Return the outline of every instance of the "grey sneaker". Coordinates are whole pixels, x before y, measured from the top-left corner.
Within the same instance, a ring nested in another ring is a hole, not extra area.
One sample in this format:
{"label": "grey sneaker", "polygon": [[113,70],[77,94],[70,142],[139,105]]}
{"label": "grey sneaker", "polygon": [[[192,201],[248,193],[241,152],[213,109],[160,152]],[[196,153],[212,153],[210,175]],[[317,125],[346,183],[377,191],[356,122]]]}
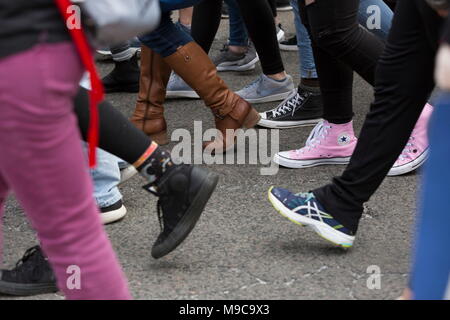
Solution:
{"label": "grey sneaker", "polygon": [[285,33],[284,29],[281,24],[281,23],[277,25],[276,26],[277,38],[278,42],[280,42],[284,40],[285,40]]}
{"label": "grey sneaker", "polygon": [[252,45],[248,46],[248,50],[246,53],[238,54],[230,51],[228,46],[224,44],[224,46],[220,53],[217,57],[213,58],[213,62],[216,66],[218,71],[246,71],[255,69],[255,64],[259,61],[259,57],[256,53],[256,51]]}
{"label": "grey sneaker", "polygon": [[170,98],[174,99],[179,98],[185,98],[198,99],[200,98],[198,94],[191,88],[189,86],[183,79],[176,74],[177,73],[172,72],[167,86],[166,94],[166,98]]}
{"label": "grey sneaker", "polygon": [[277,81],[270,78],[263,74],[261,76],[251,83],[242,89],[236,92],[237,94],[250,103],[262,103],[267,102],[280,101],[285,99],[292,94],[295,89],[295,86],[292,78],[289,74],[283,81]]}

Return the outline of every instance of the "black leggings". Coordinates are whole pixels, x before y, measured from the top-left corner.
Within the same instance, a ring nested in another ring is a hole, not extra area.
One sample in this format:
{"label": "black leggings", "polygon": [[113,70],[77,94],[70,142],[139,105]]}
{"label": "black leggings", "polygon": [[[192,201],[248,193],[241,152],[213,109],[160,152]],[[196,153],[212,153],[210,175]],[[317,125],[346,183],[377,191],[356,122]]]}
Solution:
{"label": "black leggings", "polygon": [[375,76],[375,99],[365,120],[357,145],[350,162],[342,176],[335,178],[332,184],[313,191],[315,195],[333,217],[346,227],[356,232],[357,226],[363,212],[363,204],[373,195],[400,154],[406,144],[428,98],[434,87],[434,66],[442,20],[423,0],[398,0],[396,9],[390,33],[387,41],[386,48],[379,60]]}
{"label": "black leggings", "polygon": [[[104,150],[132,164],[137,161],[142,154],[148,149],[151,143],[151,139],[138,129],[126,118],[107,101],[103,101],[98,107],[99,111],[100,124],[99,135],[99,147]],[[80,131],[84,140],[87,141],[87,135],[89,124],[89,98],[87,90],[80,87],[74,102],[74,111],[77,117]]]}
{"label": "black leggings", "polygon": [[324,102],[324,119],[337,124],[351,121],[353,114],[352,99],[353,71],[355,71],[370,84],[374,84],[375,68],[384,47],[383,42],[368,31],[360,26],[357,19],[360,0],[316,0],[313,4],[305,6],[304,0],[299,0],[303,22],[310,33],[315,61]]}
{"label": "black leggings", "polygon": [[[262,68],[264,74],[269,75],[283,72],[284,68],[279,49],[278,44],[275,25],[272,11],[267,0],[237,0],[239,6],[250,37],[254,44],[260,58]],[[193,14],[191,34],[193,38],[203,49],[208,54],[220,24],[221,16],[222,0],[204,0],[195,6]]]}

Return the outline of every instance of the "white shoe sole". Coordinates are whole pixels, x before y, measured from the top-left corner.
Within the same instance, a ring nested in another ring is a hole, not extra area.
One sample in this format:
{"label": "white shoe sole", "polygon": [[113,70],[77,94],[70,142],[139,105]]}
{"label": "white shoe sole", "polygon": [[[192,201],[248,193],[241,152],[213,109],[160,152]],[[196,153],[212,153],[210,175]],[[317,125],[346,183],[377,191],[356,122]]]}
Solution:
{"label": "white shoe sole", "polygon": [[308,126],[316,125],[318,123],[323,120],[321,118],[315,119],[304,120],[294,121],[278,121],[263,119],[261,117],[261,119],[258,124],[260,126],[268,128],[279,129],[284,129],[301,127]]}
{"label": "white shoe sole", "polygon": [[354,236],[350,236],[338,231],[330,226],[326,224],[319,221],[302,216],[293,212],[282,204],[271,192],[272,188],[270,188],[268,194],[269,200],[273,206],[280,214],[288,219],[293,222],[302,226],[308,227],[318,234],[321,237],[335,245],[345,248],[349,248],[353,246],[353,243],[355,238]]}
{"label": "white shoe sole", "polygon": [[273,160],[277,164],[284,167],[296,169],[313,167],[323,165],[345,165],[349,163],[351,157],[331,158],[316,159],[306,160],[297,160],[289,159],[282,157],[278,154],[275,154]]}
{"label": "white shoe sole", "polygon": [[[260,103],[273,102],[278,101],[282,101],[286,99],[287,97],[291,95],[294,90],[287,92],[273,95],[267,96],[260,98],[253,99],[240,96],[247,101],[247,102],[255,104]],[[237,94],[239,95],[238,91]]]}
{"label": "white shoe sole", "polygon": [[424,164],[428,157],[428,149],[426,149],[421,155],[414,160],[410,162],[400,166],[394,167],[391,168],[387,175],[390,176],[396,176],[403,175],[407,173],[411,172],[417,169]]}
{"label": "white shoe sole", "polygon": [[183,98],[198,99],[200,98],[198,94],[194,91],[167,91],[166,94],[166,98],[169,99]]}
{"label": "white shoe sole", "polygon": [[127,212],[126,207],[122,205],[119,209],[112,211],[104,213],[101,213],[101,220],[103,224],[107,224],[115,222],[122,219],[126,214]]}
{"label": "white shoe sole", "polygon": [[216,67],[218,72],[219,71],[247,71],[255,69],[255,64],[259,61],[259,57],[257,55],[253,60],[244,65],[239,66],[233,65],[233,62],[224,62],[220,64]]}
{"label": "white shoe sole", "polygon": [[279,46],[280,50],[285,51],[290,51],[292,52],[297,51],[299,50],[297,46],[290,46],[284,45],[280,43]]}

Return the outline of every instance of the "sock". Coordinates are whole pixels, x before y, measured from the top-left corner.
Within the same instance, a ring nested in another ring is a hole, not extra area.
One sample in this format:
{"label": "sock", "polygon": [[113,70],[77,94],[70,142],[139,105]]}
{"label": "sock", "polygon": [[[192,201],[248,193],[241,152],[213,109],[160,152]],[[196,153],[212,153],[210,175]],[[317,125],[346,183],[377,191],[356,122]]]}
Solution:
{"label": "sock", "polygon": [[142,155],[133,165],[137,169],[140,174],[148,180],[150,184],[153,184],[159,180],[170,167],[174,166],[169,152],[164,150],[158,146],[155,142],[152,142],[148,149]]}
{"label": "sock", "polygon": [[300,84],[305,86],[308,87],[320,88],[320,83],[318,78],[301,78],[301,80]]}

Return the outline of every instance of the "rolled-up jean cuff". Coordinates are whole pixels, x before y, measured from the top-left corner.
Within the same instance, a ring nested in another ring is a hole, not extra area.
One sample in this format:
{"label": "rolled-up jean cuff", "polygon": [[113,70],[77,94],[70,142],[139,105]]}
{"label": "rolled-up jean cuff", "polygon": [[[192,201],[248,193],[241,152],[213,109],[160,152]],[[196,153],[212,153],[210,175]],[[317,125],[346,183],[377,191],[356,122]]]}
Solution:
{"label": "rolled-up jean cuff", "polygon": [[301,78],[310,78],[308,79],[318,78],[318,75],[316,69],[309,70],[305,69],[301,69],[301,73],[300,74]]}

